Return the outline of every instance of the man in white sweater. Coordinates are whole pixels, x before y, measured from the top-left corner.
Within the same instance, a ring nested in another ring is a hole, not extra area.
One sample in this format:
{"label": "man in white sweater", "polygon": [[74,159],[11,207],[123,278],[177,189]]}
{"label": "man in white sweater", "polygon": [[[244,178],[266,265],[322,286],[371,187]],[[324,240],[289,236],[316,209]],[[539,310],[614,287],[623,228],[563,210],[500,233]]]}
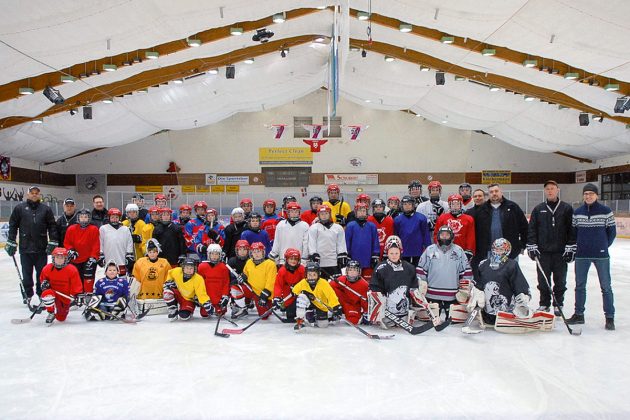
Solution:
{"label": "man in white sweater", "polygon": [[318,212],[319,222],[313,223],[308,230],[308,253],[310,261],[319,262],[322,276],[327,279],[336,274],[341,274],[341,267],[347,266],[348,258],[344,229],[339,225],[332,222],[331,217],[331,210],[329,206],[325,204],[319,207]]}

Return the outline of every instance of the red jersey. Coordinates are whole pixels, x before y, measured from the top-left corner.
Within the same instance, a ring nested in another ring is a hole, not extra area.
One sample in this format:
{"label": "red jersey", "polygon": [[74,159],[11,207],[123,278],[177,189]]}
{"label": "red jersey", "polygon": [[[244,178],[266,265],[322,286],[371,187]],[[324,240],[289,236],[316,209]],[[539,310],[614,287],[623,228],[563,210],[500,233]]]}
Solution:
{"label": "red jersey", "polygon": [[262,222],[261,226],[261,230],[263,230],[267,232],[270,242],[274,242],[276,227],[279,222],[283,220],[275,214],[270,216],[265,215]]}
{"label": "red jersey", "polygon": [[[284,264],[278,271],[274,287],[274,292],[273,296],[276,297],[284,298],[291,294],[292,287],[306,277],[304,266],[300,265],[292,272],[287,269]],[[290,299],[284,304],[287,306],[293,303],[294,299]]]}
{"label": "red jersey", "polygon": [[380,223],[378,221],[373,215],[369,215],[367,220],[375,224],[377,231],[377,236],[379,241],[380,249],[380,256],[383,256],[384,248],[386,241],[390,236],[394,235],[394,219],[390,216],[386,216],[382,219]]}
{"label": "red jersey", "polygon": [[469,251],[474,254],[476,248],[475,231],[475,223],[473,218],[469,215],[463,213],[458,216],[454,216],[450,213],[444,213],[437,219],[434,234],[434,242],[437,243],[437,233],[440,227],[447,224],[452,230],[455,236],[454,243],[460,246],[465,251]]}
{"label": "red jersey", "polygon": [[[369,286],[367,281],[362,277],[353,283],[348,280],[346,276],[341,276],[335,281],[331,281],[330,284],[338,298],[343,310],[345,316],[347,320],[355,324],[356,324],[360,321],[362,313],[367,313],[368,309],[367,304],[367,293]],[[358,296],[354,293],[338,283],[342,283],[361,295],[364,299]]]}
{"label": "red jersey", "polygon": [[224,263],[220,262],[214,265],[213,265],[207,261],[203,261],[198,267],[198,274],[204,278],[205,287],[212,304],[216,306],[220,301],[222,296],[229,296],[230,288],[230,272]]}
{"label": "red jersey", "polygon": [[100,251],[100,239],[99,228],[91,224],[83,228],[78,224],[72,224],[67,230],[63,245],[65,249],[78,251],[79,256],[72,262],[76,264],[85,262],[91,257],[95,259],[98,259]]}
{"label": "red jersey", "polygon": [[[61,269],[57,269],[52,263],[48,263],[43,269],[40,275],[40,282],[47,280],[50,284],[51,289],[65,294],[75,296],[83,292],[83,286],[77,269],[73,264],[68,264]],[[68,300],[58,295],[57,298]],[[71,225],[71,227],[77,226],[79,225]]]}
{"label": "red jersey", "polygon": [[309,210],[305,210],[307,211],[302,212],[300,217],[302,221],[304,221],[310,226],[317,217],[317,211]]}

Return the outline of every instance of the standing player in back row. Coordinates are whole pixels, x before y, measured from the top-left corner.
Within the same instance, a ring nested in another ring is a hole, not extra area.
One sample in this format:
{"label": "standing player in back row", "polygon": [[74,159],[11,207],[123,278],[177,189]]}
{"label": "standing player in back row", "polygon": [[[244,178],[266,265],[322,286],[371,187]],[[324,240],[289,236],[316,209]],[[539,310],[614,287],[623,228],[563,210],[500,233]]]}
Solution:
{"label": "standing player in back row", "polygon": [[351,211],[350,205],[344,200],[343,196],[341,196],[340,187],[336,184],[330,184],[327,188],[327,192],[329,200],[323,203],[329,207],[331,211],[331,220],[336,221],[339,225],[345,226],[346,222],[346,218]]}
{"label": "standing player in back row", "polygon": [[435,224],[440,216],[448,211],[448,203],[440,199],[442,190],[442,184],[438,181],[431,181],[428,186],[429,194],[429,200],[420,204],[416,207],[416,211],[424,215],[427,219],[429,229],[432,235],[435,229]]}
{"label": "standing player in back row", "polygon": [[434,239],[434,243],[438,243],[437,233],[440,228],[445,225],[451,228],[455,236],[454,243],[461,247],[466,254],[469,263],[474,255],[476,247],[475,240],[475,226],[474,219],[470,216],[463,213],[463,198],[458,194],[453,194],[448,197],[448,202],[450,211],[441,215],[436,222]]}

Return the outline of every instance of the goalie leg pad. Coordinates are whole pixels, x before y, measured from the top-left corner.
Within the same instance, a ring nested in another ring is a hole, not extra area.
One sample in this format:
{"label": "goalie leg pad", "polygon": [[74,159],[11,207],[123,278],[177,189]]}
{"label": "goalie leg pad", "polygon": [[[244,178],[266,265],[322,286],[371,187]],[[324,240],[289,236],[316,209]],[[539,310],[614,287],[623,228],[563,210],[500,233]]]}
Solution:
{"label": "goalie leg pad", "polygon": [[[420,321],[427,322],[431,321],[431,319],[425,307],[419,308],[420,309],[416,311],[416,316]],[[440,312],[439,304],[435,302],[429,302],[428,304],[431,311],[435,317],[439,317],[439,310]]]}
{"label": "goalie leg pad", "polygon": [[451,323],[464,323],[467,319],[469,314],[466,308],[466,305],[462,304],[457,304],[455,303],[450,305],[449,314],[452,320]]}
{"label": "goalie leg pad", "polygon": [[554,314],[541,311],[536,311],[531,318],[521,318],[511,313],[500,311],[497,314],[494,327],[497,332],[517,334],[540,331],[550,331],[554,329],[555,318]]}
{"label": "goalie leg pad", "polygon": [[367,295],[368,301],[368,319],[370,323],[377,324],[382,323],[385,315],[385,304],[386,300],[382,293],[372,291],[368,291]]}
{"label": "goalie leg pad", "polygon": [[457,302],[461,304],[467,304],[470,297],[470,280],[460,280],[459,283],[459,287],[455,297],[456,297]]}
{"label": "goalie leg pad", "polygon": [[127,306],[127,301],[125,297],[120,297],[116,302],[113,307],[111,313],[115,315],[119,316],[119,314],[125,310]]}

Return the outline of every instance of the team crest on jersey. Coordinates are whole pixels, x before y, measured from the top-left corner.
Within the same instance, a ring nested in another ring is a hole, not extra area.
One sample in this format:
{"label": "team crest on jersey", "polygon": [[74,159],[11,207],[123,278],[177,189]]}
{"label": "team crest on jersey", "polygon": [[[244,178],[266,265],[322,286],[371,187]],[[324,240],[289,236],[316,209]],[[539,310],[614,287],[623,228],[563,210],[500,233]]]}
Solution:
{"label": "team crest on jersey", "polygon": [[448,220],[447,225],[450,227],[454,234],[458,234],[463,227],[463,225],[460,219],[456,218],[453,218]]}
{"label": "team crest on jersey", "polygon": [[385,242],[386,238],[386,233],[384,228],[378,228],[377,231],[378,239],[380,244],[382,244]]}
{"label": "team crest on jersey", "polygon": [[158,273],[156,268],[154,267],[150,267],[148,272],[147,275],[147,279],[150,280],[157,280],[158,276]]}

